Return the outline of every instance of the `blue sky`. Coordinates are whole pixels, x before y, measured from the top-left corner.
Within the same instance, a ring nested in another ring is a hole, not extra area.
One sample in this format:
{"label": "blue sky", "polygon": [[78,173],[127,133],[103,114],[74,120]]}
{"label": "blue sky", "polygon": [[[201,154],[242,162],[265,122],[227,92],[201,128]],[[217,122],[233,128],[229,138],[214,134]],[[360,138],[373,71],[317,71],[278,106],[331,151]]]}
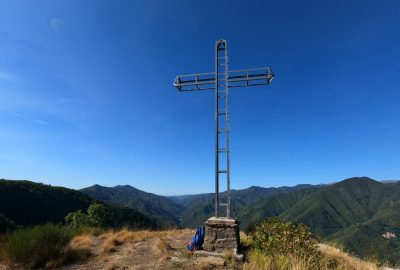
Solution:
{"label": "blue sky", "polygon": [[257,185],[266,187],[310,183],[326,183],[354,176],[369,176],[378,180],[400,179],[399,163],[400,141],[399,109],[400,97],[400,1],[101,1],[37,1],[1,0],[0,5],[0,178],[23,179],[75,188],[82,188],[96,183],[108,186],[129,184],[143,190],[160,194],[181,194],[214,191],[214,101],[212,92],[180,93],[171,85],[176,74],[214,71],[214,42],[221,37],[229,41],[230,69],[271,66],[277,77],[269,87],[235,89],[231,91],[231,147],[232,187],[237,189]]}

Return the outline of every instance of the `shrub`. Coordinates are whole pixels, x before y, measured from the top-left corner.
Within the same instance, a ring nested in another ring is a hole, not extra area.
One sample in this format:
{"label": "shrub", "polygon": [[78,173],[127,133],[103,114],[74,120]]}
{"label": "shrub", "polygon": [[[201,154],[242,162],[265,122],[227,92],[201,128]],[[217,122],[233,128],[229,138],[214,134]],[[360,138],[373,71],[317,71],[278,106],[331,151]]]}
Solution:
{"label": "shrub", "polygon": [[89,216],[82,212],[84,211],[81,210],[77,210],[79,211],[69,213],[65,218],[66,223],[75,228],[78,228],[84,226],[91,226],[92,224],[92,223]]}
{"label": "shrub", "polygon": [[108,228],[112,228],[116,229],[126,227],[126,228],[143,229],[155,229],[159,227],[159,224],[153,219],[146,216],[134,209],[126,207],[106,205],[96,203],[92,203],[88,208],[86,213],[80,210],[68,214],[65,218],[67,224],[75,228],[85,227]]}
{"label": "shrub", "polygon": [[318,238],[312,235],[308,227],[302,224],[298,224],[290,222],[285,222],[277,218],[270,218],[253,227],[255,228],[249,235],[246,245],[251,249],[248,255],[250,262],[246,267],[249,269],[265,268],[270,269],[320,269],[324,259],[323,255],[318,251]]}
{"label": "shrub", "polygon": [[71,226],[76,228],[85,227],[97,227],[101,228],[106,226],[106,209],[104,205],[96,203],[92,203],[87,210],[87,214],[80,210],[73,212],[69,213],[65,218],[66,223]]}
{"label": "shrub", "polygon": [[250,242],[252,247],[262,252],[270,254],[291,254],[301,256],[309,256],[318,253],[318,238],[312,234],[307,226],[290,222],[285,222],[277,218],[270,218],[259,224],[251,234],[250,232]]}
{"label": "shrub", "polygon": [[88,215],[93,226],[96,227],[102,227],[106,226],[106,208],[104,205],[97,203],[93,203],[87,208]]}
{"label": "shrub", "polygon": [[14,263],[22,263],[34,267],[42,266],[51,261],[57,261],[64,255],[65,249],[69,242],[76,233],[72,228],[49,224],[36,227],[16,230],[7,237],[3,252],[6,259]]}

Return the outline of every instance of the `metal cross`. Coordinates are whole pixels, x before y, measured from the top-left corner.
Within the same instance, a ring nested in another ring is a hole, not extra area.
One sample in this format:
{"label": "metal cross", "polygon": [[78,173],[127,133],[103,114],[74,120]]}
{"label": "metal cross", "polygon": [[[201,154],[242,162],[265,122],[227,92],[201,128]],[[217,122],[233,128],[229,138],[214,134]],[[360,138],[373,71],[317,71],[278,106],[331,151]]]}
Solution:
{"label": "metal cross", "polygon": [[[215,72],[186,75],[180,75],[175,78],[174,85],[181,91],[215,90],[215,100],[216,104],[215,113],[215,136],[216,140],[215,145],[215,217],[220,217],[219,208],[226,206],[226,218],[231,218],[230,207],[231,203],[230,196],[230,158],[229,135],[229,88],[254,86],[270,84],[274,77],[273,71],[269,67],[253,69],[228,71],[228,54],[227,41],[222,39],[215,42]],[[225,175],[226,177],[227,189],[225,202],[220,202],[219,179]]]}

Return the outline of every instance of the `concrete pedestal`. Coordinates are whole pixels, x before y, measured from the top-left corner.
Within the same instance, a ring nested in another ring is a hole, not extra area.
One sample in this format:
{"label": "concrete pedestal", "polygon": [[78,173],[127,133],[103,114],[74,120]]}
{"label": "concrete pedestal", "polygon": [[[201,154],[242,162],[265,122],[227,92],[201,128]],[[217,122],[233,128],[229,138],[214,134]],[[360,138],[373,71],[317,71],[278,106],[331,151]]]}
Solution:
{"label": "concrete pedestal", "polygon": [[223,252],[226,250],[232,250],[237,253],[239,247],[240,241],[239,226],[240,222],[236,219],[218,218],[212,217],[205,222],[205,238],[203,246],[203,249],[210,252]]}

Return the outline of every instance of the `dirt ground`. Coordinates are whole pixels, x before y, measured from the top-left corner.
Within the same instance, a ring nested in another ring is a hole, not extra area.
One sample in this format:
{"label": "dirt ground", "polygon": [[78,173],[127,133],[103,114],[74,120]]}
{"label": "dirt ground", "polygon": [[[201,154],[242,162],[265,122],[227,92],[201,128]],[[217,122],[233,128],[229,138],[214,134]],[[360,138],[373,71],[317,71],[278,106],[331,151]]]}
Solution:
{"label": "dirt ground", "polygon": [[[161,269],[165,270],[174,269],[227,269],[224,265],[224,258],[218,257],[199,257],[188,253],[186,249],[186,245],[195,233],[193,230],[184,229],[186,230],[154,231],[132,231],[124,230],[117,232],[110,232],[96,236],[88,234],[75,237],[70,243],[68,249],[74,252],[75,256],[81,258],[79,262],[59,266],[49,263],[46,268],[51,269],[74,270],[126,270],[130,269],[145,270],[153,270]],[[0,270],[26,269],[17,265],[9,266],[0,264]]]}
{"label": "dirt ground", "polygon": [[127,230],[116,233],[109,233],[98,236],[94,236],[86,235],[77,237],[71,241],[71,246],[76,249],[89,250],[91,255],[87,258],[88,261],[69,265],[59,268],[63,270],[86,270],[105,269],[110,270],[125,269],[123,270],[134,269],[140,270],[161,269],[193,269],[194,260],[186,251],[186,243],[190,240],[194,233],[192,230],[175,230],[159,232],[151,232],[147,231],[133,232]]}

